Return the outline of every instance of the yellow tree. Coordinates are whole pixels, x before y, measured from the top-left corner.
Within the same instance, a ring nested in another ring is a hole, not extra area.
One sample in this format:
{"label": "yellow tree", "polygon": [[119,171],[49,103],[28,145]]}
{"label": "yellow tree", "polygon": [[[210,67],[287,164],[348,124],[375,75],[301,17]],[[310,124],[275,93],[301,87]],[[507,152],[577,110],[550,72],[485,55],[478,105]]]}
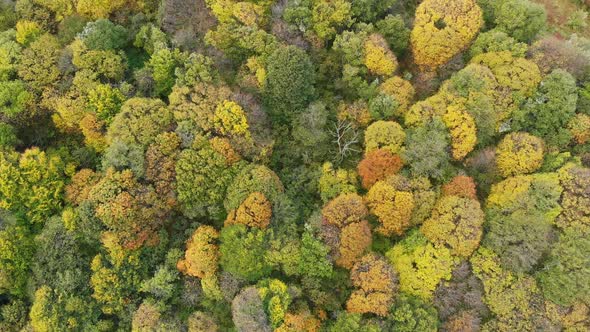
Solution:
{"label": "yellow tree", "polygon": [[386,41],[380,34],[372,34],[366,39],[364,46],[364,55],[365,57],[364,62],[370,73],[381,76],[389,76],[393,75],[398,65],[397,59],[391,50],[390,50]]}
{"label": "yellow tree", "polygon": [[452,151],[452,155],[455,160],[461,160],[469,153],[473,150],[477,142],[477,130],[474,118],[460,105],[452,105],[447,108],[447,112],[443,115],[442,119],[450,132]]}
{"label": "yellow tree", "polygon": [[474,0],[425,0],[417,8],[415,17],[414,26],[410,36],[411,47],[415,62],[423,69],[433,70],[450,60],[454,56],[468,47],[471,41],[476,35],[483,24],[482,12]]}
{"label": "yellow tree", "polygon": [[387,181],[380,181],[371,187],[367,195],[366,200],[372,214],[378,217],[380,224],[378,231],[387,236],[394,235],[402,235],[411,225],[412,212],[415,205],[413,194],[409,189],[405,190],[400,190],[406,188],[398,188]]}
{"label": "yellow tree", "polygon": [[509,134],[503,138],[496,148],[496,162],[498,170],[502,176],[507,177],[516,175],[532,173],[540,167],[542,163],[544,154],[544,145],[543,140],[527,133],[521,132]]}
{"label": "yellow tree", "polygon": [[483,232],[484,215],[479,203],[477,200],[455,196],[443,196],[436,205],[430,218],[425,221],[421,228],[421,232],[436,246],[449,248],[452,254],[462,257],[468,257],[478,248]]}

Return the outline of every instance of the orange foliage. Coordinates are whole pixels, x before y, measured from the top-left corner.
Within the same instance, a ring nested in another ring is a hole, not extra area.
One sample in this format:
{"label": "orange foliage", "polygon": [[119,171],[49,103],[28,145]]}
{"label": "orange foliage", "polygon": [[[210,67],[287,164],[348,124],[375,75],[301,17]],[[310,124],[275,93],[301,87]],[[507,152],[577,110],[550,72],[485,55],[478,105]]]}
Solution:
{"label": "orange foliage", "polygon": [[456,196],[473,199],[477,199],[476,194],[476,186],[474,181],[472,177],[462,175],[458,175],[452,179],[449,183],[443,185],[442,190],[443,195],[448,196]]}
{"label": "orange foliage", "polygon": [[89,169],[82,169],[72,176],[71,182],[65,189],[65,196],[67,201],[74,205],[78,205],[82,202],[87,199],[89,195],[93,185],[99,181],[100,177],[97,173]]}
{"label": "orange foliage", "polygon": [[220,234],[211,226],[204,225],[199,227],[193,234],[187,243],[187,248],[185,254],[185,258],[177,263],[178,270],[185,274],[200,278],[211,276],[216,273],[218,267],[219,251],[216,242]]}
{"label": "orange foliage", "polygon": [[362,257],[372,242],[371,230],[369,224],[366,220],[362,220],[362,221],[349,224],[342,229],[340,235],[339,256],[335,263],[338,265],[350,269],[359,258]]}
{"label": "orange foliage", "polygon": [[358,288],[351,295],[347,303],[347,311],[354,313],[373,313],[382,316],[386,316],[393,301],[393,296],[397,286],[397,276],[391,266],[382,258],[374,254],[368,254],[356,263],[351,271],[351,279],[354,286]]}
{"label": "orange foliage", "polygon": [[270,223],[272,212],[272,208],[271,204],[263,193],[255,192],[250,194],[238,208],[237,210],[232,210],[229,214],[225,222],[225,225],[242,224],[251,227],[257,227],[263,229],[267,227]]}
{"label": "orange foliage", "polygon": [[358,194],[352,193],[350,194],[342,194],[331,201],[322,209],[322,215],[326,223],[342,228],[352,223],[358,222],[366,218],[368,211],[361,197]]}
{"label": "orange foliage", "polygon": [[362,184],[364,188],[368,189],[378,181],[386,179],[389,176],[398,172],[403,166],[403,162],[399,155],[393,153],[386,149],[379,149],[368,152],[365,157],[358,165],[358,172],[362,179]]}

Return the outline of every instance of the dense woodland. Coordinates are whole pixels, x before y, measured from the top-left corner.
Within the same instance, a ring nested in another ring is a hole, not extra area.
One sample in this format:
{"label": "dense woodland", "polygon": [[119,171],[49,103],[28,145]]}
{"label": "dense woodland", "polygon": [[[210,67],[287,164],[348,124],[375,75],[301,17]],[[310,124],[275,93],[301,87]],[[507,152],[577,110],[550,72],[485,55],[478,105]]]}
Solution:
{"label": "dense woodland", "polygon": [[349,332],[590,331],[590,30],[588,16],[590,1],[567,0],[0,0],[0,331],[132,331]]}

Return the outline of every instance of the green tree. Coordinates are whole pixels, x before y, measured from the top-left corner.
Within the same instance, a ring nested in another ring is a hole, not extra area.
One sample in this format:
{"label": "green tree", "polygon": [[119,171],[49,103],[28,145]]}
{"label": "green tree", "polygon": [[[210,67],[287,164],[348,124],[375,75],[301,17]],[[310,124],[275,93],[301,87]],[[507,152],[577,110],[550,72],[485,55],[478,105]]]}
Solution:
{"label": "green tree", "polygon": [[272,117],[277,121],[281,122],[290,121],[296,113],[302,112],[314,96],[314,90],[315,74],[313,65],[308,55],[302,50],[294,46],[277,48],[267,59],[268,64],[266,69],[267,73],[264,91],[264,101]]}
{"label": "green tree", "polygon": [[220,265],[226,271],[238,277],[252,282],[269,275],[271,271],[271,267],[266,261],[265,257],[268,250],[269,231],[256,228],[248,228],[243,225],[232,225],[223,228],[220,234]]}
{"label": "green tree", "polygon": [[391,330],[396,331],[407,332],[416,331],[433,332],[438,330],[439,323],[437,310],[429,303],[418,297],[405,294],[402,294],[396,301],[392,307],[389,319],[391,326]]}
{"label": "green tree", "polygon": [[566,231],[560,238],[551,252],[548,259],[545,264],[543,269],[537,275],[540,285],[546,298],[563,305],[570,305],[577,300],[587,302],[590,297],[590,282],[589,257],[586,253],[590,250],[590,240],[583,234],[573,231]]}
{"label": "green tree", "polygon": [[116,50],[125,46],[127,42],[127,31],[122,25],[116,25],[107,19],[100,19],[96,21],[87,23],[83,31],[79,35],[79,37],[90,50]]}
{"label": "green tree", "polygon": [[500,30],[505,32],[516,39],[523,42],[529,42],[541,31],[546,27],[547,15],[543,6],[528,0],[502,0],[495,4],[496,8],[494,12],[496,27]]}
{"label": "green tree", "polygon": [[534,135],[543,138],[548,145],[563,148],[571,141],[571,134],[566,128],[569,122],[575,114],[578,96],[577,93],[576,80],[567,72],[561,69],[557,69],[545,77],[541,83],[537,92],[530,98],[525,106],[516,111],[513,115],[513,129],[517,131],[527,131]]}

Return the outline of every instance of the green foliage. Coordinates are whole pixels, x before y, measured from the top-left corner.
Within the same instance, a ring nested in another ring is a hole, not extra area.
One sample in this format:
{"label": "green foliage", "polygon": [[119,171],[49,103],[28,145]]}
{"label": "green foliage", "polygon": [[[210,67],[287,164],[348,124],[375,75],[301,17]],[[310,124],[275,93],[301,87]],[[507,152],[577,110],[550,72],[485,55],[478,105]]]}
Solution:
{"label": "green foliage", "polygon": [[33,97],[31,93],[27,89],[26,85],[21,81],[16,81],[0,82],[0,113],[9,118],[13,118],[27,109],[32,101]]}
{"label": "green foliage", "polygon": [[493,21],[498,29],[505,32],[519,41],[526,42],[530,41],[540,32],[546,27],[547,15],[543,6],[528,0],[502,0],[495,4],[496,8],[494,11],[495,20]]}
{"label": "green foliage", "polygon": [[9,225],[4,229],[0,231],[0,271],[3,271],[0,275],[0,291],[4,294],[9,294],[18,297],[25,297],[30,265],[34,252],[34,243],[27,229],[21,226],[13,226]]}
{"label": "green foliage", "polygon": [[270,55],[267,60],[268,64],[266,70],[267,73],[264,91],[264,97],[265,105],[269,108],[269,112],[276,121],[283,122],[291,120],[295,114],[303,111],[314,95],[314,89],[315,75],[313,65],[310,60],[308,55],[302,50],[293,46],[279,48]]}
{"label": "green foliage", "polygon": [[236,276],[251,282],[258,280],[269,275],[271,271],[271,266],[267,263],[265,258],[268,248],[268,240],[270,235],[268,231],[256,228],[249,229],[243,225],[232,225],[223,228],[220,234],[220,265],[226,271]]}
{"label": "green foliage", "polygon": [[562,235],[550,254],[544,270],[539,272],[537,276],[541,287],[546,297],[551,300],[559,304],[565,305],[569,305],[578,300],[586,302],[590,297],[590,271],[588,270],[589,258],[587,253],[590,248],[590,242],[586,235],[575,232],[567,232]]}
{"label": "green foliage", "polygon": [[432,305],[418,297],[402,294],[396,301],[395,305],[391,309],[390,319],[391,323],[391,329],[395,331],[407,332],[416,331],[429,331],[433,332],[438,330],[438,314],[436,310]]}
{"label": "green foliage", "polygon": [[383,36],[388,43],[391,50],[399,56],[403,54],[407,49],[409,45],[410,33],[410,29],[406,27],[406,25],[403,19],[400,15],[387,15],[384,19],[380,20],[375,23],[376,30]]}
{"label": "green foliage", "polygon": [[407,165],[409,165],[412,175],[417,176],[425,176],[440,180],[450,177],[452,170],[450,163],[450,156],[448,152],[449,146],[449,136],[445,127],[441,120],[435,119],[422,126],[408,130],[407,137],[405,143],[406,149],[402,155]]}
{"label": "green foliage", "polygon": [[525,57],[528,48],[527,44],[517,41],[503,31],[496,29],[480,33],[470,48],[468,54],[470,58],[472,58],[480,54],[492,52],[510,51],[514,57]]}
{"label": "green foliage", "polygon": [[513,118],[513,126],[514,130],[525,130],[544,139],[547,144],[555,147],[562,148],[566,146],[571,140],[571,133],[566,129],[566,125],[575,114],[578,96],[577,93],[576,82],[572,75],[563,70],[557,69],[543,79],[536,94],[530,98],[526,105],[514,113]]}
{"label": "green foliage", "polygon": [[315,277],[330,277],[332,274],[332,265],[328,258],[329,249],[320,241],[307,231],[302,235],[299,265],[299,272],[301,275]]}
{"label": "green foliage", "polygon": [[124,47],[127,42],[127,30],[122,26],[116,25],[107,19],[101,19],[93,22],[89,22],[78,36],[90,50],[116,50]]}

